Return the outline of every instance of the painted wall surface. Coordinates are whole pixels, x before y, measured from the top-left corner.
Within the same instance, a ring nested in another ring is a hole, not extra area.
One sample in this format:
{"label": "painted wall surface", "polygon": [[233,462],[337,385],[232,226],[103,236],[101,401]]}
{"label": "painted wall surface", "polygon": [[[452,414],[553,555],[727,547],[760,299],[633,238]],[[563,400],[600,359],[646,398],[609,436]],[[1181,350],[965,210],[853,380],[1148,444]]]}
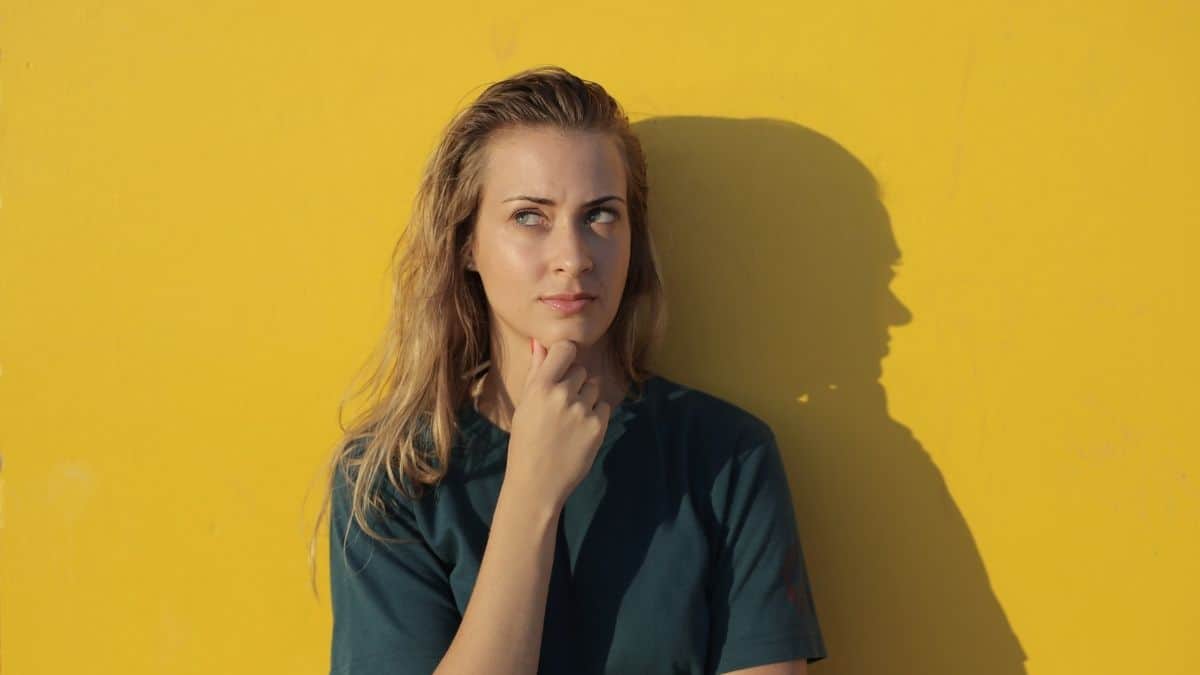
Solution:
{"label": "painted wall surface", "polygon": [[316,479],[336,432],[336,403],[384,323],[387,254],[404,223],[421,165],[446,119],[490,82],[532,65],[552,62],[603,84],[628,108],[649,150],[653,222],[671,303],[671,330],[659,371],[743,405],[772,423],[783,447],[829,657],[811,670],[826,674],[1197,673],[1200,437],[1196,421],[1200,142],[1200,3],[1168,1],[1006,2],[480,3],[376,4],[9,0],[0,9],[0,498],[0,649],[4,673],[325,673],[329,664],[326,548],[318,551],[319,598],[309,588],[305,545],[319,503]]}

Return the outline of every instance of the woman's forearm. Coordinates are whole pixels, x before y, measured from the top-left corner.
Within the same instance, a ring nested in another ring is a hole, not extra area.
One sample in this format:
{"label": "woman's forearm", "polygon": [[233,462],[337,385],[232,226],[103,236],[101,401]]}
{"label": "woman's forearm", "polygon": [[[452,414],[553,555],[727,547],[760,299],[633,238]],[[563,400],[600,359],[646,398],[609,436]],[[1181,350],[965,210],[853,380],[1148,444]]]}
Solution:
{"label": "woman's forearm", "polygon": [[476,582],[458,631],[433,675],[472,675],[479,673],[510,675],[535,675],[538,667],[549,582],[553,560],[560,506],[547,500],[531,498],[535,492],[506,484],[502,485]]}

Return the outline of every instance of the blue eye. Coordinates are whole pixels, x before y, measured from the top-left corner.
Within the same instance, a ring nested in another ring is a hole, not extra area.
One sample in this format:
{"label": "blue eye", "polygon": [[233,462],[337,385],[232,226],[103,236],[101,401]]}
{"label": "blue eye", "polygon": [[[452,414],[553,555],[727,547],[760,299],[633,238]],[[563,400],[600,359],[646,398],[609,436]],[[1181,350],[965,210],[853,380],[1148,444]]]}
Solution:
{"label": "blue eye", "polygon": [[615,222],[619,217],[619,213],[613,209],[607,208],[598,208],[591,213],[607,213],[611,216],[611,220],[606,221],[606,224]]}
{"label": "blue eye", "polygon": [[[619,213],[615,210],[610,208],[602,207],[593,210],[589,215],[589,223],[590,221],[590,216],[599,213],[607,213],[612,218],[606,221],[599,221],[603,224],[610,224],[616,221],[619,217]],[[539,211],[531,210],[521,210],[513,213],[513,219],[518,225],[525,226],[533,226],[533,224],[521,221],[521,218],[526,215],[540,215]]]}
{"label": "blue eye", "polygon": [[539,215],[537,211],[527,210],[522,210],[524,211],[519,211],[514,214],[513,219],[517,221],[518,225],[525,225],[526,223],[521,222],[519,218],[527,214]]}

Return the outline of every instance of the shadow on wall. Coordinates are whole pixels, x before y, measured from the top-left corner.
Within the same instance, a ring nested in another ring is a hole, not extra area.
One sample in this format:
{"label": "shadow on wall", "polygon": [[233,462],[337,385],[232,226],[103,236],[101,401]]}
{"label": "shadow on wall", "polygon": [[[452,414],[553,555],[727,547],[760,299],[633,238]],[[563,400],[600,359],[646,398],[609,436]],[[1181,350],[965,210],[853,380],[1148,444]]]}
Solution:
{"label": "shadow on wall", "polygon": [[908,428],[889,417],[885,393],[878,381],[891,327],[908,323],[913,316],[888,288],[901,255],[875,179],[863,164],[831,139],[798,125],[778,120],[671,117],[645,120],[634,125],[646,151],[650,176],[650,221],[669,299],[669,331],[652,368],[671,378],[734,400],[772,425],[787,467],[814,598],[830,657],[812,670],[847,675],[890,673],[1005,675],[1024,673],[1024,653],[992,589],[972,535],[937,468]]}

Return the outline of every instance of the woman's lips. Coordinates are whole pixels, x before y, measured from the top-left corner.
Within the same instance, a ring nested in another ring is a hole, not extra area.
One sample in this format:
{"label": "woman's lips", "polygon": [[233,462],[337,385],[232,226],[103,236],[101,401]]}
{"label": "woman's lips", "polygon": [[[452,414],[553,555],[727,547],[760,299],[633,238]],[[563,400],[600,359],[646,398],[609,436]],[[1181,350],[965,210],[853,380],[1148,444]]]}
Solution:
{"label": "woman's lips", "polygon": [[593,298],[586,298],[574,300],[547,299],[543,298],[542,301],[564,315],[571,315],[580,312],[590,303],[595,299]]}

